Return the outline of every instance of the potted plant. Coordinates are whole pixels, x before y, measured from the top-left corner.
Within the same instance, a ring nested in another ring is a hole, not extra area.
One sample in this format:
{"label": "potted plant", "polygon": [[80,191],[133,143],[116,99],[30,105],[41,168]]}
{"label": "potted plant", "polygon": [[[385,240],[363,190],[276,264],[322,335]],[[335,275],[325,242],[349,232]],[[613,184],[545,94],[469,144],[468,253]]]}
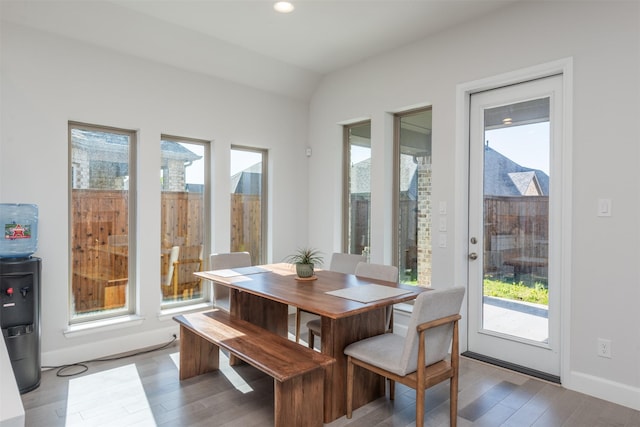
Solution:
{"label": "potted plant", "polygon": [[323,258],[320,252],[315,249],[306,247],[304,248],[298,248],[294,254],[290,255],[286,258],[286,262],[296,265],[296,274],[301,278],[311,278],[314,274],[314,266],[323,264]]}

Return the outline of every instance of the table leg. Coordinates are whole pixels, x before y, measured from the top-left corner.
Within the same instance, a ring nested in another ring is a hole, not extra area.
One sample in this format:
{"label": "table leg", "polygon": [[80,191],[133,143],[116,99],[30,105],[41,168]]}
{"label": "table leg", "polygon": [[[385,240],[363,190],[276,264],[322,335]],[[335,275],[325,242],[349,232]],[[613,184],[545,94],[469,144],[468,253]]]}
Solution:
{"label": "table leg", "polygon": [[[347,359],[344,353],[344,348],[352,343],[368,337],[384,333],[386,320],[385,308],[379,309],[340,319],[331,319],[322,317],[321,349],[323,353],[335,358],[332,378],[325,385],[325,405],[324,420],[327,424],[346,414],[346,373]],[[365,370],[359,369],[355,371],[354,386],[354,408],[359,407],[384,395],[385,391],[384,377]]]}
{"label": "table leg", "polygon": [[[288,337],[288,305],[250,294],[246,292],[241,292],[235,289],[230,289],[230,316],[247,321],[284,337]],[[243,362],[232,354],[229,359],[230,365],[234,366]]]}

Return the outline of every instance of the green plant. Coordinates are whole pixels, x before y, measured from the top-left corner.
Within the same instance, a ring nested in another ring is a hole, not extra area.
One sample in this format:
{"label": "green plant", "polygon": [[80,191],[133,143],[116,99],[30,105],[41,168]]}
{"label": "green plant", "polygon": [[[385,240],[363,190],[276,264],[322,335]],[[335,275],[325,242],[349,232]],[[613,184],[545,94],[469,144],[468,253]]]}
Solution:
{"label": "green plant", "polygon": [[298,248],[295,253],[290,255],[285,258],[285,261],[294,264],[308,264],[321,265],[323,262],[323,258],[321,252],[316,249],[305,247],[303,248]]}
{"label": "green plant", "polygon": [[544,305],[548,305],[548,291],[542,283],[535,283],[532,287],[524,285],[522,282],[515,284],[498,280],[484,279],[484,295],[521,301],[540,304]]}

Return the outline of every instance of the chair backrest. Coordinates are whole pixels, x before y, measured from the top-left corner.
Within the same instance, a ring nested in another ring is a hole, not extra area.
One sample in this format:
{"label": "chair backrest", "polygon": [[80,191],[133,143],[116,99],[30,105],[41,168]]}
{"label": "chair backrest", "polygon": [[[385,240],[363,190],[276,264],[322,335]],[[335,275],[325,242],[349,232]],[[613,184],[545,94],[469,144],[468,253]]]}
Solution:
{"label": "chair backrest", "polygon": [[357,276],[375,279],[392,282],[398,282],[398,269],[396,266],[380,264],[368,263],[364,262],[360,262],[356,265],[355,274]]}
{"label": "chair backrest", "polygon": [[[419,340],[417,329],[419,324],[453,315],[459,314],[465,291],[464,287],[449,288],[423,292],[416,298],[412,315],[409,321],[408,328],[403,351],[400,362],[400,369],[403,375],[416,371]],[[452,338],[452,324],[447,324],[425,331],[426,366],[444,359],[448,354]]]}
{"label": "chair backrest", "polygon": [[193,246],[184,246],[180,247],[177,266],[178,270],[174,274],[178,275],[177,282],[179,284],[196,282],[200,281],[192,274],[202,270],[203,256],[203,245],[195,245]]}
{"label": "chair backrest", "polygon": [[169,258],[167,275],[165,276],[164,285],[169,287],[172,283],[174,272],[175,267],[175,263],[178,259],[180,251],[180,246],[173,246],[171,249]]}
{"label": "chair backrest", "polygon": [[229,253],[215,253],[210,255],[210,267],[212,270],[227,269],[241,267],[247,267],[251,266],[251,257],[249,252],[231,252]]}
{"label": "chair backrest", "polygon": [[361,254],[333,253],[330,261],[329,270],[346,274],[355,274],[356,265],[360,262],[366,261],[366,258]]}

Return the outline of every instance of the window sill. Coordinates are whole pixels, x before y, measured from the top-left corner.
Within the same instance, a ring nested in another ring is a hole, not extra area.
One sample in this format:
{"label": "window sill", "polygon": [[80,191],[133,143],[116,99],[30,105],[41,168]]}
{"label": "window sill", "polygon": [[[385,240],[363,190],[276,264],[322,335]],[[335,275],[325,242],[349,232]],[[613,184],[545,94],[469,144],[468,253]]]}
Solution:
{"label": "window sill", "polygon": [[145,319],[138,315],[127,315],[108,319],[104,319],[76,324],[71,325],[62,333],[68,338],[92,334],[99,330],[104,331],[114,330],[124,328],[138,326],[142,324]]}
{"label": "window sill", "polygon": [[394,311],[404,312],[409,314],[413,312],[413,306],[414,308],[413,302],[409,303],[399,303],[394,305]]}
{"label": "window sill", "polygon": [[214,308],[210,302],[201,303],[176,307],[164,309],[160,311],[158,315],[158,319],[162,321],[167,320],[172,320],[173,316],[183,314],[194,312],[206,311],[211,310]]}

